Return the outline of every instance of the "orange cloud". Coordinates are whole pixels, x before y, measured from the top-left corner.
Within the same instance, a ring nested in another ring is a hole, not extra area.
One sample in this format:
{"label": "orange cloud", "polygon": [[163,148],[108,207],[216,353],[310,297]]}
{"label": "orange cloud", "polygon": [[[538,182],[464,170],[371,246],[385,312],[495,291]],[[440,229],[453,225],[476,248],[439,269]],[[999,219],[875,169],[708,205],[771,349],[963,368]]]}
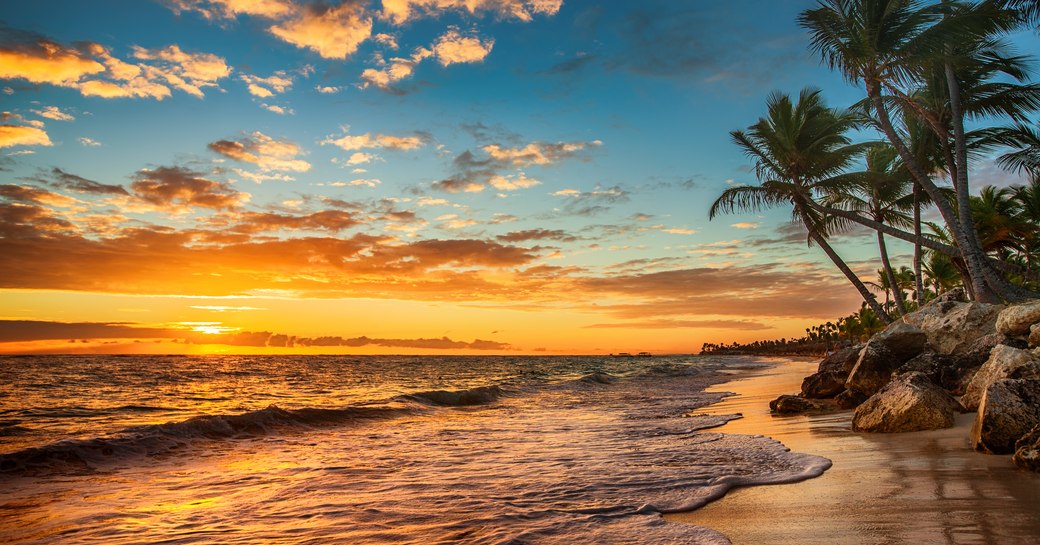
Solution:
{"label": "orange cloud", "polygon": [[360,5],[353,2],[345,2],[337,6],[309,5],[292,18],[269,28],[269,32],[286,42],[301,48],[309,49],[328,59],[345,59],[355,52],[360,44],[369,38],[372,33],[373,22]]}
{"label": "orange cloud", "polygon": [[383,148],[395,150],[412,150],[420,148],[428,142],[430,138],[428,135],[418,133],[410,136],[397,136],[380,134],[376,135],[367,133],[360,135],[347,135],[337,138],[330,136],[321,141],[321,145],[334,145],[346,151],[355,151],[363,149]]}
{"label": "orange cloud", "polygon": [[254,233],[284,229],[301,230],[320,230],[336,232],[361,224],[353,215],[347,212],[338,210],[326,210],[309,214],[296,216],[284,214],[268,213],[247,213],[239,215],[235,218],[238,223],[230,228],[233,232]]}
{"label": "orange cloud", "polygon": [[198,207],[216,209],[234,209],[249,200],[249,194],[235,191],[226,184],[202,178],[200,174],[180,167],[159,167],[153,170],[142,170],[138,172],[131,188],[136,196],[149,203],[161,206],[172,206],[178,208]]}
{"label": "orange cloud", "polygon": [[217,153],[236,160],[255,164],[265,171],[281,171],[304,172],[310,170],[311,164],[296,157],[302,153],[300,147],[296,144],[287,140],[277,140],[258,131],[238,141],[220,140],[209,144],[207,148]]}
{"label": "orange cloud", "polygon": [[144,97],[161,100],[171,95],[171,87],[201,98],[203,94],[202,88],[217,86],[217,81],[228,76],[231,70],[221,57],[212,54],[183,52],[177,45],[151,50],[139,47],[134,47],[134,57],[149,63],[129,63],[112,56],[105,46],[90,42],[76,47],[68,47],[32,33],[9,31],[9,41],[0,47],[0,79],[25,79],[33,83],[45,83],[77,89],[85,96],[95,96],[103,98]]}
{"label": "orange cloud", "polygon": [[0,125],[0,148],[18,146],[52,146],[52,143],[45,131],[36,127],[13,125]]}
{"label": "orange cloud", "polygon": [[100,73],[106,70],[105,66],[90,57],[86,51],[76,48],[69,48],[41,37],[24,35],[22,43],[6,44],[0,47],[0,79],[24,79],[32,83],[45,83],[66,86],[71,85],[86,76]]}

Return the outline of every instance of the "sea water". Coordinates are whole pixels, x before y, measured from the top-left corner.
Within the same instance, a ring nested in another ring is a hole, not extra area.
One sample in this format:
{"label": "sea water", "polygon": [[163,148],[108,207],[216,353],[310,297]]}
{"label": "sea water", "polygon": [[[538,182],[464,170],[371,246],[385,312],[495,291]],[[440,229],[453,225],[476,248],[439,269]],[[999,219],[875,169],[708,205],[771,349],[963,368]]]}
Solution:
{"label": "sea water", "polygon": [[826,459],[792,452],[767,437],[716,433],[710,430],[739,415],[707,415],[698,411],[725,395],[703,392],[706,386],[777,362],[751,358],[457,357],[36,356],[0,358],[0,543],[337,543],[362,544],[499,543],[726,543],[724,537],[708,529],[663,521],[661,513],[695,509],[735,486],[796,481],[820,474],[830,465]]}

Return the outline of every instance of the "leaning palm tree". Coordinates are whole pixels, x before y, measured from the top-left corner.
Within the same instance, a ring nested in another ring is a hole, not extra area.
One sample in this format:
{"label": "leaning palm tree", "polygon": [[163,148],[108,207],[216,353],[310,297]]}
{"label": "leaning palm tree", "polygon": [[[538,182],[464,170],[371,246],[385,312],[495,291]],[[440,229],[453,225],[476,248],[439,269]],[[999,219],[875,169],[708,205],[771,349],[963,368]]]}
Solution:
{"label": "leaning palm tree", "polygon": [[847,133],[856,123],[855,117],[847,111],[837,111],[826,107],[819,90],[808,88],[802,90],[795,104],[787,94],[772,93],[767,100],[768,115],[744,131],[732,131],[731,138],[755,163],[755,171],[761,185],[730,187],[719,196],[709,209],[709,220],[722,213],[757,211],[768,206],[792,205],[793,217],[807,228],[809,242],[818,245],[853,285],[877,316],[887,322],[891,320],[864,284],[828,243],[829,228],[834,225],[833,219],[821,214],[809,205],[821,185],[838,174],[852,162],[860,147],[851,145]]}

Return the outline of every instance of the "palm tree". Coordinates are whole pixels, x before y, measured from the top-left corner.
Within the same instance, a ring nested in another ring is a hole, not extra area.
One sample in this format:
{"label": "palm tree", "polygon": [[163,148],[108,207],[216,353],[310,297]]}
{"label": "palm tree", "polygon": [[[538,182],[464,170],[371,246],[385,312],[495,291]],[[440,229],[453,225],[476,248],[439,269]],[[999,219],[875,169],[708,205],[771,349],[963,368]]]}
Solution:
{"label": "palm tree", "polygon": [[853,159],[859,148],[851,145],[847,133],[856,123],[852,113],[833,110],[825,106],[819,90],[807,88],[802,90],[796,105],[787,94],[772,93],[767,100],[768,115],[744,131],[731,131],[732,140],[753,160],[760,185],[731,187],[719,196],[709,209],[709,220],[722,213],[756,211],[766,207],[788,204],[792,206],[794,219],[802,222],[807,229],[809,241],[819,246],[857,289],[866,303],[886,322],[891,320],[862,282],[827,242],[829,219],[808,206],[820,184],[841,172]]}
{"label": "palm tree", "polygon": [[[954,63],[966,56],[961,50],[953,51],[951,44],[968,43],[974,48],[995,32],[1006,29],[1007,21],[998,15],[1004,12],[989,5],[969,6],[957,3],[924,4],[914,0],[820,0],[820,8],[804,11],[799,18],[800,23],[811,32],[811,48],[822,56],[825,63],[842,72],[850,82],[862,84],[884,134],[897,151],[912,176],[932,198],[955,240],[965,262],[976,298],[994,303],[999,296],[1011,299],[1018,296],[1000,276],[990,269],[970,226],[959,221],[959,217],[968,222],[966,143],[963,128],[964,113]],[[889,96],[909,102],[914,88],[923,81],[927,72],[936,66],[937,58],[942,64],[946,76],[950,115],[948,125],[922,114],[930,126],[948,142],[952,140],[954,144],[948,167],[956,169],[954,180],[958,195],[959,216],[951,205],[943,199],[928,170],[917,161],[891,116]]]}
{"label": "palm tree", "polygon": [[940,252],[928,251],[927,258],[923,264],[924,273],[926,276],[925,284],[934,290],[935,295],[939,295],[957,286],[961,285],[961,275],[958,269],[954,264],[950,256]]}
{"label": "palm tree", "polygon": [[[832,205],[864,213],[879,223],[908,227],[914,222],[908,213],[913,209],[915,202],[912,190],[913,182],[909,174],[898,161],[898,155],[895,149],[886,144],[878,144],[866,148],[866,171],[837,176],[831,180],[831,184],[843,182],[847,184],[846,190],[830,195],[827,200]],[[877,230],[876,235],[884,273],[888,286],[897,286],[896,278],[889,257],[883,231]],[[898,294],[894,298],[897,310],[901,316],[908,312],[902,297]]]}

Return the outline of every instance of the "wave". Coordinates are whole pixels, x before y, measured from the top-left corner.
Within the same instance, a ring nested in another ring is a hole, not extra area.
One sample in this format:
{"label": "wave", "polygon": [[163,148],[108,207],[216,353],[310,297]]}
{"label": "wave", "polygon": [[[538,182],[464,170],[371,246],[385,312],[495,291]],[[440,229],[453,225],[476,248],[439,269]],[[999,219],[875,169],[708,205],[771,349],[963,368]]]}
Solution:
{"label": "wave", "polygon": [[306,408],[287,410],[272,404],[265,409],[230,415],[206,415],[168,423],[130,427],[110,437],[66,440],[39,447],[35,447],[0,455],[0,474],[22,473],[31,474],[62,472],[90,471],[106,463],[134,456],[157,456],[188,447],[195,441],[213,441],[242,439],[268,435],[287,430],[339,425],[360,421],[391,418],[405,414],[414,413],[414,409],[388,406],[362,406],[332,409]]}
{"label": "wave", "polygon": [[617,382],[619,378],[608,373],[602,372],[592,372],[578,379],[579,382],[587,384],[612,384]]}
{"label": "wave", "polygon": [[500,386],[483,386],[464,390],[454,391],[439,390],[419,392],[402,396],[406,399],[426,404],[449,407],[480,405],[492,403],[504,395],[505,391]]}

